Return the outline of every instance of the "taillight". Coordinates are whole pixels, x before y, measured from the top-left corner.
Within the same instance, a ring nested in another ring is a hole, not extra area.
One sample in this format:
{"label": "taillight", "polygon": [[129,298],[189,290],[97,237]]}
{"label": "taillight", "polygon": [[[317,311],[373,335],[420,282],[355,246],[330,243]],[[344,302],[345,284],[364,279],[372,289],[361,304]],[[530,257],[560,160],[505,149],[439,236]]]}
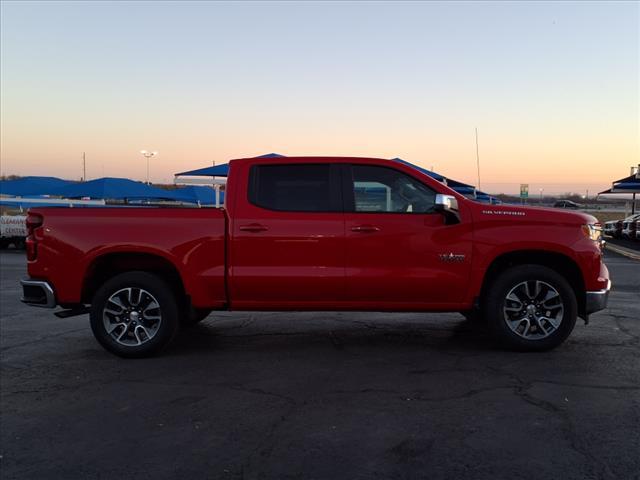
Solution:
{"label": "taillight", "polygon": [[26,219],[26,224],[28,235],[32,235],[35,229],[43,224],[43,219],[42,215],[35,213],[29,212]]}
{"label": "taillight", "polygon": [[27,259],[31,261],[36,259],[37,255],[37,242],[35,234],[35,230],[43,225],[43,217],[37,213],[33,213],[29,212],[26,219],[27,235],[26,241],[25,243]]}

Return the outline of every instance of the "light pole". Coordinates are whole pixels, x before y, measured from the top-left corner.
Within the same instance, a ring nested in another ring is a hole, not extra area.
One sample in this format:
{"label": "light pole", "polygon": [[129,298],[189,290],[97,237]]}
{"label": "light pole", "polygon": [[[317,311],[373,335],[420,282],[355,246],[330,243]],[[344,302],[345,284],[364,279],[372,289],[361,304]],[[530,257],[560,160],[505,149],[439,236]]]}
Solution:
{"label": "light pole", "polygon": [[147,168],[146,183],[149,184],[149,159],[155,157],[158,153],[157,151],[153,151],[141,150],[140,153],[146,158],[147,162]]}

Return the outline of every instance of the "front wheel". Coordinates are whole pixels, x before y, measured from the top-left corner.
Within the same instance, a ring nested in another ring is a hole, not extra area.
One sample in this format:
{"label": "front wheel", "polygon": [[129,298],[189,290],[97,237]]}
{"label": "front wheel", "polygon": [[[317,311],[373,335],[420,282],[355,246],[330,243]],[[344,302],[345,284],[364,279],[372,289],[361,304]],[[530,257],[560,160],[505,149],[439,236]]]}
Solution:
{"label": "front wheel", "polygon": [[489,327],[501,344],[508,348],[523,351],[540,351],[552,349],[564,342],[574,328],[577,317],[577,304],[575,292],[565,278],[549,268],[537,265],[521,265],[512,267],[500,274],[488,289],[485,305],[485,312]]}
{"label": "front wheel", "polygon": [[90,314],[91,327],[95,337],[104,348],[119,356],[133,358],[153,355],[167,345],[173,338],[179,326],[178,308],[175,296],[171,289],[160,277],[144,272],[129,272],[115,276],[99,288],[93,299]]}

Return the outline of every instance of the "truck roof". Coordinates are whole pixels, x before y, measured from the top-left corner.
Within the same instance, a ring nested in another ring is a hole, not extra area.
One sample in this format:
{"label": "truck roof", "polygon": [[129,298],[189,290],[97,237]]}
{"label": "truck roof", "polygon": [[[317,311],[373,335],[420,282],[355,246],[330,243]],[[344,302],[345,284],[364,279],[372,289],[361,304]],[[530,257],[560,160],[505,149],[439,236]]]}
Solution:
{"label": "truck roof", "polygon": [[315,161],[323,163],[345,163],[355,161],[362,161],[387,162],[395,165],[398,163],[392,160],[373,157],[361,157],[339,156],[281,156],[279,157],[249,157],[234,159],[230,162],[251,162],[278,163],[280,164]]}

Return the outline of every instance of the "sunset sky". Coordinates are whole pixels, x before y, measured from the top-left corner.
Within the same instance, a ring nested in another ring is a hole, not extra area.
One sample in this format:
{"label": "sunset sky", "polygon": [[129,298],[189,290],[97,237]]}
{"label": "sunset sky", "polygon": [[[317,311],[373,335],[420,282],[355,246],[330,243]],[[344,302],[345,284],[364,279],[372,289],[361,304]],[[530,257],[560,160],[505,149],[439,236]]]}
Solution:
{"label": "sunset sky", "polygon": [[151,180],[168,183],[175,172],[269,152],[291,155],[350,155],[389,158],[397,156],[463,181],[477,184],[474,127],[479,129],[482,188],[492,193],[515,192],[521,182],[549,193],[605,189],[611,181],[628,175],[630,166],[640,162],[639,31],[640,14],[638,2],[492,3],[439,2],[311,3],[279,2],[217,3],[195,2],[2,2],[1,75],[1,174],[50,175],[77,180],[82,174],[82,151],[87,152],[87,177],[120,176],[143,180],[147,171],[140,149],[159,150],[159,157],[152,160]]}

